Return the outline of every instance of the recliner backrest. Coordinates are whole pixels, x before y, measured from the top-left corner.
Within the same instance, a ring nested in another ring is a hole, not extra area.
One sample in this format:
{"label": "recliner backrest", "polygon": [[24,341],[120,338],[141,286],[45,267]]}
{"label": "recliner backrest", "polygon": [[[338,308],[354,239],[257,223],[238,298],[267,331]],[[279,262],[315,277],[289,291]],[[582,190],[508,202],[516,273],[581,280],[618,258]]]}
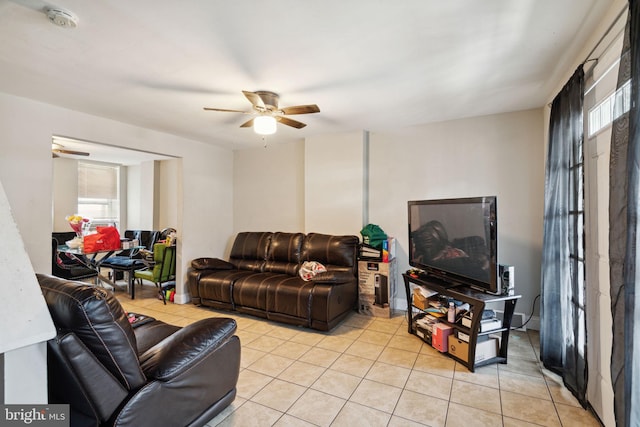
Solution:
{"label": "recliner backrest", "polygon": [[52,276],[37,274],[39,283],[53,321],[59,333],[72,332],[117,380],[128,390],[136,389],[147,381],[141,369],[138,358],[136,340],[133,330],[121,305],[113,295],[102,289],[79,282],[63,281]]}
{"label": "recliner backrest", "polygon": [[294,275],[296,274],[301,260],[302,244],[304,237],[304,233],[291,233],[277,232],[272,234],[268,249],[264,271]]}
{"label": "recliner backrest", "polygon": [[307,261],[317,261],[324,265],[328,271],[345,271],[357,274],[357,249],[359,242],[359,237],[351,235],[339,236],[316,233],[310,233],[305,236],[302,248],[302,254],[301,258],[302,262]]}
{"label": "recliner backrest", "polygon": [[263,271],[268,248],[273,233],[269,232],[242,232],[237,235],[231,250],[229,261],[239,269],[255,271]]}

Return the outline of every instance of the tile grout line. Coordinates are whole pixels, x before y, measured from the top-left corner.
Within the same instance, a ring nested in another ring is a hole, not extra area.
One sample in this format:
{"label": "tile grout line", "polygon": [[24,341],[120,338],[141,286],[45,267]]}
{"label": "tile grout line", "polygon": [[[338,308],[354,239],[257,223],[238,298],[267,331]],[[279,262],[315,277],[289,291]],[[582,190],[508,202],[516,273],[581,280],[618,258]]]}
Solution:
{"label": "tile grout line", "polygon": [[[251,369],[251,365],[259,361],[267,354],[286,358],[291,360],[291,365],[279,372],[276,376],[268,375],[269,381],[233,410],[222,420],[216,421],[219,423],[226,419],[232,414],[249,402],[257,404],[269,409],[278,411],[280,415],[275,422],[281,421],[285,414],[300,420],[288,412],[304,394],[310,390],[338,398],[342,400],[342,404],[331,421],[332,424],[349,402],[374,410],[380,409],[366,405],[351,400],[358,389],[367,380],[374,383],[399,389],[400,394],[390,412],[380,411],[389,416],[388,425],[394,417],[408,419],[403,416],[395,413],[401,400],[403,394],[408,391],[407,386],[413,374],[420,373],[437,376],[450,381],[445,419],[450,416],[453,393],[454,381],[460,381],[475,385],[482,385],[467,380],[459,375],[457,370],[459,363],[454,360],[451,378],[437,371],[424,371],[417,368],[418,362],[422,357],[432,357],[436,355],[424,351],[425,347],[424,343],[415,351],[407,347],[403,347],[402,342],[394,342],[395,339],[404,336],[401,332],[403,327],[407,327],[404,319],[397,323],[393,323],[395,327],[387,327],[381,323],[376,326],[377,319],[361,319],[348,322],[355,317],[350,317],[337,327],[345,327],[338,335],[334,335],[330,332],[320,334],[321,338],[311,345],[304,343],[304,340],[295,340],[306,330],[302,329],[298,331],[285,325],[286,334],[278,334],[276,330],[284,325],[265,323],[271,328],[260,335],[279,340],[283,343],[289,343],[308,346],[306,350],[293,358],[273,353],[278,349],[278,345],[266,352],[250,347],[254,350],[264,352],[262,356],[258,357],[241,371],[255,372],[262,375],[266,374]],[[363,373],[355,376],[358,380],[348,397],[345,398],[313,388],[316,383],[330,370],[344,374],[353,376],[351,373],[336,369],[339,360],[344,356],[348,356],[365,360],[371,363]],[[280,411],[252,400],[259,393],[274,383],[274,379],[304,388],[303,392],[289,405],[285,411]],[[337,337],[349,343],[342,350],[335,353],[339,355],[326,366],[316,364],[300,360],[313,349],[333,351],[329,346],[323,347],[318,346],[327,337]],[[309,364],[323,369],[309,386],[298,384],[292,381],[279,378],[286,370],[296,362]],[[395,366],[408,369],[408,373],[401,386],[386,383],[375,379],[367,378],[367,376],[373,373],[376,366],[380,367],[384,365]],[[359,341],[373,345],[377,345],[373,339],[369,341],[362,339],[365,332],[380,333],[390,336],[374,358],[364,357],[356,352],[348,353]],[[155,305],[155,301],[147,304],[137,304],[138,300],[127,301],[127,306],[134,312],[133,306],[137,310],[151,310],[160,312],[169,316],[180,317],[192,322],[203,318],[188,310],[177,312],[171,308]],[[410,368],[400,364],[389,364],[387,359],[383,357],[390,351],[398,351],[416,353]],[[513,372],[498,368],[496,376],[498,383],[497,385],[502,423],[504,426],[505,418],[503,403],[503,397],[505,390],[502,389],[501,378],[504,372]],[[556,400],[551,392],[549,378],[540,371],[543,380],[558,419],[562,425],[558,406],[561,402]],[[236,313],[225,313],[229,316],[238,319],[242,322],[249,321],[247,326],[239,327],[239,331],[251,332],[251,323],[265,321],[266,319],[254,319],[250,317],[235,316]],[[537,359],[537,350],[532,341],[533,336],[525,331],[526,345],[523,349],[524,355],[530,350]],[[219,311],[210,310],[211,317],[219,317]],[[137,292],[141,302],[143,300],[143,289]],[[510,359],[517,358],[525,361],[529,359],[510,355]],[[540,370],[540,361],[536,359],[536,367]],[[530,376],[524,372],[523,376]],[[360,331],[356,336],[355,331]]]}

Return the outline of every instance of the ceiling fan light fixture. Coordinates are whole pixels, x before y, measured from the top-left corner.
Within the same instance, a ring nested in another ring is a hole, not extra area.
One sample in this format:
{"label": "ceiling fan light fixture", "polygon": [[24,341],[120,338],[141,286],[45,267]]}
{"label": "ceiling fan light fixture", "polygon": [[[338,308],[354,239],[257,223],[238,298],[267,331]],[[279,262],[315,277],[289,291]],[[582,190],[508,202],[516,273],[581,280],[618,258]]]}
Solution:
{"label": "ceiling fan light fixture", "polygon": [[257,117],[253,120],[253,124],[254,132],[260,135],[270,135],[275,133],[277,128],[276,123],[276,119],[272,116],[262,115]]}

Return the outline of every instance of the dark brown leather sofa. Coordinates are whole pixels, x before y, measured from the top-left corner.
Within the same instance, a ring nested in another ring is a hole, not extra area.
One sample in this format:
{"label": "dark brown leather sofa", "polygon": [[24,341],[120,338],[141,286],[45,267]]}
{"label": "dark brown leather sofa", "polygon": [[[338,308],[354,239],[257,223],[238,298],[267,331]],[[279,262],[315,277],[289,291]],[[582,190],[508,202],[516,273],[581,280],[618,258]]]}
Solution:
{"label": "dark brown leather sofa", "polygon": [[[337,236],[314,233],[254,232],[242,232],[237,235],[231,250],[229,261],[213,258],[199,258],[192,261],[192,269],[187,273],[192,302],[197,305],[242,312],[277,321],[324,331],[330,330],[356,308],[358,288],[357,281],[357,248],[359,241],[358,236]],[[305,281],[297,274],[304,261],[316,261],[327,267],[327,272],[318,274],[311,281]]]}
{"label": "dark brown leather sofa", "polygon": [[36,275],[57,331],[57,336],[48,342],[48,378],[49,402],[70,404],[70,426],[203,426],[234,400],[240,365],[240,342],[235,334],[236,322],[228,318],[211,318],[201,320],[182,328],[156,320],[133,328],[125,312],[113,294],[103,289],[47,275]]}

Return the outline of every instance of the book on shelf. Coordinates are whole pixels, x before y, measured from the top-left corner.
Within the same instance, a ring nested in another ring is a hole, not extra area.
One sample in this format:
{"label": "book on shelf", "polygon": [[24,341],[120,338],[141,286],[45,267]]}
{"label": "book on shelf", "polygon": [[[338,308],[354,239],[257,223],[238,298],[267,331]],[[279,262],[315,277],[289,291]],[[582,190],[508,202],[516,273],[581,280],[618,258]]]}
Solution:
{"label": "book on shelf", "polygon": [[376,248],[367,244],[360,244],[359,253],[359,258],[362,259],[376,260],[381,261],[382,259],[382,253],[381,249]]}

